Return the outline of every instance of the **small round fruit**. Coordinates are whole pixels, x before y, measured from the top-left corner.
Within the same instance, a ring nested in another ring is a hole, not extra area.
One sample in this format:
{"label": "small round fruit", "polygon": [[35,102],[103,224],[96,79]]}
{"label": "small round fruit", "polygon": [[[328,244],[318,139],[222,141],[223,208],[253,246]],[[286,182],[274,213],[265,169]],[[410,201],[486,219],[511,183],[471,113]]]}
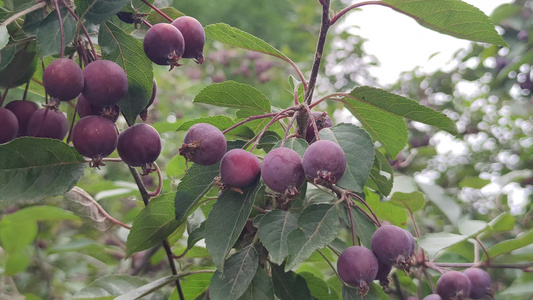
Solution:
{"label": "small round fruit", "polygon": [[116,105],[111,106],[107,107],[101,107],[91,104],[86,100],[84,96],[80,94],[76,103],[77,107],[77,111],[80,118],[91,115],[101,116],[112,121],[113,122],[117,122],[120,112],[120,108]]}
{"label": "small round fruit", "polygon": [[83,70],[84,81],[84,85],[82,93],[86,100],[90,103],[97,106],[102,107],[110,106],[114,105],[124,97],[128,91],[128,79],[125,72],[117,63],[107,60],[96,60],[87,65]]}
{"label": "small round fruit", "polygon": [[405,263],[410,256],[412,242],[408,235],[409,233],[403,229],[394,225],[383,225],[374,232],[371,239],[371,248],[380,263],[388,265],[397,265],[403,263]]}
{"label": "small round fruit", "polygon": [[77,97],[82,91],[84,84],[84,78],[82,70],[73,60],[66,58],[61,58],[51,62],[44,72],[42,78],[44,87],[46,91],[51,97],[56,98],[61,101],[68,101]]}
{"label": "small round fruit", "polygon": [[27,126],[28,136],[50,138],[54,139],[63,140],[68,132],[68,124],[66,116],[62,112],[53,110],[54,109],[41,108],[34,112],[31,116],[28,122]]}
{"label": "small round fruit", "polygon": [[380,284],[384,286],[388,286],[389,282],[388,277],[389,274],[392,269],[392,266],[390,265],[385,264],[381,263],[378,260],[378,271],[376,276],[375,279],[380,281]]}
{"label": "small round fruit", "polygon": [[184,53],[185,43],[182,33],[173,25],[166,23],[159,23],[152,26],[146,33],[143,43],[144,50],[147,57],[153,62],[159,65],[170,65],[171,69],[175,66],[179,66],[178,62]]}
{"label": "small round fruit", "polygon": [[92,166],[98,167],[101,163],[101,159],[110,155],[116,148],[118,136],[114,123],[110,120],[99,116],[92,115],[81,118],[74,127],[72,133],[72,142],[77,151],[84,156],[93,159]]}
{"label": "small round fruit", "polygon": [[9,110],[5,108],[0,108],[0,144],[6,143],[16,138],[19,128],[18,120],[15,114]]}
{"label": "small round fruit", "polygon": [[26,100],[17,100],[9,102],[9,103],[4,107],[14,113],[18,121],[18,130],[17,137],[24,136],[28,136],[27,130],[27,126],[29,119],[34,112],[39,109],[38,104],[34,102]]}
{"label": "small round fruit", "polygon": [[346,167],[346,159],[343,149],[337,144],[328,140],[321,140],[315,142],[308,147],[305,152],[303,158],[303,167],[306,175],[318,183],[325,181],[331,183],[337,182],[344,174]]}
{"label": "small round fruit", "polygon": [[190,127],[184,138],[184,142],[181,148],[179,149],[180,155],[182,155],[188,160],[200,165],[211,165],[220,161],[226,152],[227,146],[224,134],[216,127],[210,124],[204,123],[198,123]]}
{"label": "small round fruit", "polygon": [[298,188],[305,182],[305,176],[302,163],[302,159],[298,153],[291,149],[282,147],[274,149],[267,153],[264,158],[261,167],[261,176],[266,185],[271,189],[278,192],[293,196],[298,195]]}
{"label": "small round fruit", "polygon": [[448,271],[442,275],[439,279],[437,283],[437,292],[442,299],[445,300],[457,299],[458,300],[466,299],[469,295],[471,286],[470,282],[467,276],[460,272],[456,271]]}
{"label": "small round fruit", "polygon": [[204,59],[203,53],[203,49],[205,44],[205,34],[204,29],[199,21],[192,17],[188,16],[183,16],[178,18],[171,23],[174,26],[182,33],[184,40],[185,44],[185,48],[182,57],[195,59],[196,63],[203,63]]}
{"label": "small round fruit", "polygon": [[149,171],[153,162],[155,162],[159,155],[162,147],[160,135],[153,127],[147,124],[141,123],[128,128],[121,132],[118,138],[117,149],[119,155],[124,162],[130,166],[137,167],[142,167],[145,172]]}
{"label": "small round fruit", "polygon": [[[318,131],[319,131],[325,128],[332,127],[332,120],[328,117],[326,112],[312,112],[312,115],[315,121]],[[315,132],[313,124],[311,120],[311,118],[309,118],[307,127],[306,132],[306,141],[310,144],[315,141]]]}
{"label": "small round fruit", "polygon": [[337,271],[339,276],[345,283],[358,288],[360,293],[364,295],[368,292],[369,286],[376,277],[378,270],[378,263],[376,258],[370,250],[364,247],[358,246],[352,246],[344,250],[339,257],[337,263]]}
{"label": "small round fruit", "polygon": [[231,187],[240,188],[244,188],[254,182],[260,173],[260,161],[254,154],[242,149],[232,149],[225,154],[221,160],[220,169],[221,182]]}
{"label": "small round fruit", "polygon": [[437,294],[430,294],[423,298],[423,300],[442,300],[442,298]]}
{"label": "small round fruit", "polygon": [[471,286],[470,290],[469,297],[473,299],[482,299],[485,295],[490,294],[491,279],[488,273],[481,269],[477,268],[470,268],[463,271],[463,274],[467,276],[470,282]]}

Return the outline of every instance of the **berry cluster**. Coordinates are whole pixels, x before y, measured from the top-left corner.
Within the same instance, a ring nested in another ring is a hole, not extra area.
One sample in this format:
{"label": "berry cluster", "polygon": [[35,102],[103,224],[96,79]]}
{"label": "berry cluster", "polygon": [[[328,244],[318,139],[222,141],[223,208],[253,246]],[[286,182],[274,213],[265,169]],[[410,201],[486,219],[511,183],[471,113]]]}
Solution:
{"label": "berry cluster", "polygon": [[449,271],[443,274],[439,279],[437,283],[437,294],[432,294],[425,297],[424,300],[457,299],[467,299],[468,297],[472,299],[480,299],[488,295],[492,296],[493,293],[490,287],[491,283],[491,279],[487,272],[478,268],[468,268],[462,272],[454,271]]}

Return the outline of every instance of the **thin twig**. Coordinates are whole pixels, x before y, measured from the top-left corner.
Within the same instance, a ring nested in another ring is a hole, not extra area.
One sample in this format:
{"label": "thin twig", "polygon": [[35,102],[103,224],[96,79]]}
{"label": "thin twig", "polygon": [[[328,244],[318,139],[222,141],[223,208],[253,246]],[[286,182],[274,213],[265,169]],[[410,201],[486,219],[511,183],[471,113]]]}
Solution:
{"label": "thin twig", "polygon": [[59,28],[60,29],[61,43],[60,57],[63,58],[64,56],[65,42],[65,38],[63,26],[63,22],[61,14],[58,3],[58,0],[54,0],[53,2],[54,2],[55,9],[58,16]]}
{"label": "thin twig", "polygon": [[330,25],[334,25],[333,24],[338,21],[338,19],[351,10],[360,7],[367,5],[375,4],[378,5],[384,5],[386,6],[383,2],[379,1],[364,1],[366,2],[357,3],[347,7],[342,10],[334,15],[331,19],[330,21]]}
{"label": "thin twig", "polygon": [[485,254],[486,258],[486,263],[489,264],[490,264],[490,256],[486,248],[482,242],[477,236],[475,239],[479,245],[482,249]]}
{"label": "thin twig", "polygon": [[163,12],[147,1],[145,0],[140,0],[144,3],[159,14],[170,22],[173,22],[174,20],[168,16]]}
{"label": "thin twig", "polygon": [[30,7],[15,14],[7,19],[2,23],[1,22],[0,26],[6,26],[15,21],[20,17],[39,9],[44,7],[48,4],[45,2],[40,2],[31,7]]}
{"label": "thin twig", "polygon": [[321,250],[317,249],[316,251],[323,257],[335,274],[339,279],[342,283],[342,278],[341,280],[334,266],[333,265]]}
{"label": "thin twig", "polygon": [[148,194],[151,198],[152,197],[158,196],[162,189],[163,180],[162,175],[162,173],[159,167],[155,161],[153,164],[155,167],[158,177],[158,185],[155,191],[151,192],[148,192]]}

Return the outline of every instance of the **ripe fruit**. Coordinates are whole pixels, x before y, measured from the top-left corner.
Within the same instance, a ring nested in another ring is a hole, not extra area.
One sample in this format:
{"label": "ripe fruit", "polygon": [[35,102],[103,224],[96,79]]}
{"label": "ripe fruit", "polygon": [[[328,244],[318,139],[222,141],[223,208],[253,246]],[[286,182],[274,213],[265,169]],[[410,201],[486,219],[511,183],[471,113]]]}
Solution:
{"label": "ripe fruit", "polygon": [[84,85],[82,93],[88,102],[99,107],[111,106],[119,102],[121,98],[125,96],[128,91],[128,80],[125,72],[117,63],[107,60],[98,60],[90,63],[83,69]]}
{"label": "ripe fruit", "polygon": [[68,101],[77,97],[82,91],[84,84],[84,79],[82,70],[73,60],[66,58],[61,58],[51,62],[44,72],[42,78],[44,87],[46,91],[51,97],[56,98],[60,101]]}
{"label": "ripe fruit", "polygon": [[203,50],[205,42],[205,33],[201,23],[194,18],[189,16],[182,16],[173,21],[171,25],[175,26],[182,34],[184,39],[185,44],[185,48],[182,57],[185,58],[193,58],[198,63],[203,63],[204,59],[203,54]]}
{"label": "ripe fruit", "polygon": [[183,35],[176,27],[166,23],[159,23],[152,26],[146,33],[143,43],[144,50],[147,57],[153,62],[159,65],[170,65],[171,69],[175,66],[179,66],[178,62],[184,53],[185,43]]}
{"label": "ripe fruit", "polygon": [[467,276],[470,282],[471,286],[470,290],[469,297],[473,299],[481,299],[486,295],[490,293],[491,278],[488,273],[481,269],[477,268],[470,268],[463,271],[463,274]]}
{"label": "ripe fruit", "polygon": [[310,145],[306,150],[303,157],[303,167],[306,175],[315,181],[315,183],[320,183],[324,182],[335,183],[343,176],[346,166],[346,159],[343,149],[337,144],[328,140],[320,140]]}
{"label": "ripe fruit", "polygon": [[442,298],[437,294],[430,294],[423,298],[423,300],[441,300]]}
{"label": "ripe fruit", "polygon": [[5,108],[0,108],[0,144],[8,142],[16,138],[19,128],[18,120],[14,113],[9,110]]}
{"label": "ripe fruit", "polygon": [[183,145],[179,150],[181,155],[182,155],[188,160],[200,165],[211,165],[220,161],[226,152],[227,147],[224,135],[218,128],[210,124],[204,123],[199,123],[190,127],[185,136]]}
{"label": "ripe fruit", "polygon": [[383,225],[374,232],[371,239],[371,248],[380,263],[388,265],[392,265],[405,264],[408,258],[411,256],[412,244],[410,237],[409,238],[410,233],[399,227],[392,225]]}
{"label": "ripe fruit", "polygon": [[9,102],[9,103],[4,107],[14,113],[18,121],[18,130],[17,137],[24,136],[28,136],[27,129],[27,125],[30,117],[35,111],[39,109],[38,104],[34,102],[26,100],[17,100]]}
{"label": "ripe fruit", "polygon": [[[325,128],[332,127],[332,120],[328,117],[326,112],[312,112],[312,115],[315,121],[318,131],[319,131]],[[315,134],[314,127],[312,123],[311,118],[309,118],[307,127],[306,132],[306,140],[310,145],[315,139]]]}
{"label": "ripe fruit", "polygon": [[29,136],[38,137],[51,138],[60,140],[64,139],[68,131],[68,124],[66,116],[62,112],[53,110],[54,109],[41,108],[36,111],[31,115],[27,125],[27,131]]}
{"label": "ripe fruit", "polygon": [[162,148],[160,135],[153,127],[147,124],[141,123],[128,128],[120,133],[118,138],[117,149],[119,155],[124,162],[130,166],[137,167],[142,167],[146,174],[150,171],[152,163],[158,158]]}
{"label": "ripe fruit", "polygon": [[243,188],[254,182],[260,173],[260,163],[258,158],[254,154],[242,149],[232,149],[225,154],[221,160],[220,169],[221,182],[231,187],[239,188]]}
{"label": "ripe fruit", "polygon": [[376,275],[375,279],[380,281],[380,284],[384,286],[388,286],[389,282],[388,280],[388,276],[390,272],[392,269],[392,265],[385,264],[378,262],[378,271]]}
{"label": "ripe fruit", "polygon": [[337,271],[340,278],[346,283],[357,288],[362,295],[366,295],[368,291],[368,286],[374,279],[378,271],[378,263],[373,253],[367,248],[359,246],[352,246],[344,250],[339,257],[337,263]]}
{"label": "ripe fruit", "polygon": [[118,136],[117,131],[113,122],[103,117],[91,115],[81,118],[74,127],[72,133],[72,141],[74,146],[79,153],[86,157],[92,158],[91,166],[97,167],[103,165],[101,159],[111,154],[116,148]]}
{"label": "ripe fruit", "polygon": [[465,299],[469,296],[471,285],[469,280],[467,276],[460,272],[456,271],[448,271],[442,275],[439,279],[437,283],[437,292],[443,300],[447,300],[456,299],[458,300]]}
{"label": "ripe fruit", "polygon": [[284,193],[287,195],[294,196],[298,194],[298,188],[302,185],[305,180],[305,176],[302,163],[302,159],[298,153],[289,148],[276,148],[267,153],[264,158],[261,167],[261,176],[266,185],[271,189],[277,192]]}
{"label": "ripe fruit", "polygon": [[115,105],[103,108],[95,105],[90,104],[81,93],[77,101],[77,109],[78,115],[82,118],[86,116],[93,115],[101,116],[112,121],[113,122],[117,122],[120,112],[119,106]]}

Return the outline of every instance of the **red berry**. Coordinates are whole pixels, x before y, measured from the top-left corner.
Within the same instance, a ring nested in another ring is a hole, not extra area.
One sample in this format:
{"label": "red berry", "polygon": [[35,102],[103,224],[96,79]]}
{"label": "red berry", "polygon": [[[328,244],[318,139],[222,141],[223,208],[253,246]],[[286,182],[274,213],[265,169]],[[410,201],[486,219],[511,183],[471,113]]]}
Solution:
{"label": "red berry", "polygon": [[72,131],[72,142],[77,151],[84,156],[93,159],[92,166],[98,166],[101,164],[101,159],[110,155],[115,149],[117,144],[118,134],[113,122],[108,119],[98,116],[91,115],[82,118],[77,122]]}
{"label": "red berry", "polygon": [[44,72],[42,78],[44,87],[46,91],[51,97],[56,98],[61,101],[68,101],[74,99],[80,94],[84,86],[84,77],[81,68],[73,60],[66,58],[61,58],[51,62]]}
{"label": "red berry", "polygon": [[242,149],[232,149],[225,154],[221,160],[220,169],[221,182],[229,186],[229,187],[244,188],[254,182],[260,173],[260,163],[258,158],[254,154]]}
{"label": "red berry", "polygon": [[128,128],[120,133],[118,138],[117,149],[119,155],[124,162],[129,165],[135,167],[142,167],[146,172],[150,168],[153,162],[155,162],[159,155],[162,147],[160,135],[153,127],[147,124],[141,123]]}
{"label": "red berry", "polygon": [[412,241],[409,237],[410,233],[399,227],[392,225],[383,225],[374,232],[371,239],[371,244],[372,250],[380,263],[388,265],[405,264],[411,255],[412,245]]}
{"label": "red berry", "polygon": [[337,263],[337,271],[339,276],[345,283],[358,288],[360,293],[364,295],[368,292],[369,286],[376,277],[378,270],[378,262],[372,251],[364,247],[358,246],[352,246],[344,250],[339,257]]}
{"label": "red berry", "polygon": [[188,16],[183,16],[178,18],[171,23],[174,26],[182,33],[184,40],[185,44],[185,48],[182,57],[185,58],[191,58],[195,59],[197,63],[203,63],[204,59],[203,53],[203,49],[205,44],[205,33],[203,28],[199,21],[192,17]]}
{"label": "red berry", "polygon": [[343,175],[346,167],[346,159],[343,149],[337,144],[328,140],[319,140],[310,145],[306,150],[303,157],[303,167],[306,175],[318,183],[322,181],[333,183],[337,182]]}
{"label": "red berry", "polygon": [[178,62],[184,53],[185,45],[184,39],[182,34],[176,27],[166,23],[159,23],[152,26],[146,33],[143,43],[144,50],[147,57],[153,62],[159,65],[171,65],[171,69],[175,66],[179,66]]}
{"label": "red berry", "polygon": [[277,192],[284,193],[288,195],[294,195],[298,194],[298,190],[305,180],[305,176],[302,163],[302,159],[298,153],[291,149],[287,148],[276,148],[267,153],[264,158],[261,167],[261,176],[266,185],[273,190]]}
{"label": "red berry", "polygon": [[465,299],[469,296],[471,285],[469,280],[467,276],[460,272],[456,271],[448,271],[442,275],[439,279],[437,283],[437,292],[443,300],[460,300]]}
{"label": "red berry", "polygon": [[469,297],[473,299],[481,299],[486,295],[490,293],[491,278],[488,273],[481,269],[477,268],[470,268],[463,271],[463,274],[467,276],[471,284],[471,288],[470,290]]}
{"label": "red berry", "polygon": [[183,145],[179,150],[181,155],[183,155],[188,160],[200,165],[211,165],[220,161],[226,152],[227,147],[226,144],[226,140],[223,133],[216,127],[210,124],[204,123],[199,123],[190,127],[185,136]]}
{"label": "red berry", "polygon": [[107,60],[98,60],[90,63],[83,69],[84,83],[82,94],[89,103],[101,107],[112,106],[121,100],[121,98],[125,96],[128,91],[128,79],[125,72],[117,63]]}

